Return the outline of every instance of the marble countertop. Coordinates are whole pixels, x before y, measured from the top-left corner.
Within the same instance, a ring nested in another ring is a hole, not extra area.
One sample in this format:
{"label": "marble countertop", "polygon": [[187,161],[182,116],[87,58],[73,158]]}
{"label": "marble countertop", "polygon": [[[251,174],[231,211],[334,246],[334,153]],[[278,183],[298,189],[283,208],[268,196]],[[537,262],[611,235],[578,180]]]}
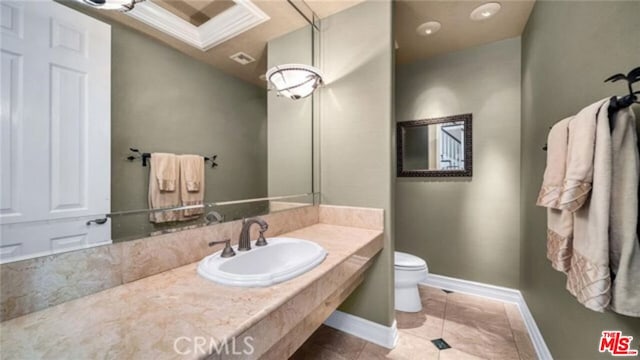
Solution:
{"label": "marble countertop", "polygon": [[7,321],[0,323],[0,355],[3,359],[48,358],[167,358],[178,357],[173,347],[176,339],[180,337],[203,337],[218,344],[240,334],[318,279],[381,235],[381,231],[324,224],[318,224],[281,235],[315,241],[327,250],[328,256],[319,266],[294,279],[265,288],[240,288],[223,286],[200,277],[196,271],[197,263],[191,264]]}

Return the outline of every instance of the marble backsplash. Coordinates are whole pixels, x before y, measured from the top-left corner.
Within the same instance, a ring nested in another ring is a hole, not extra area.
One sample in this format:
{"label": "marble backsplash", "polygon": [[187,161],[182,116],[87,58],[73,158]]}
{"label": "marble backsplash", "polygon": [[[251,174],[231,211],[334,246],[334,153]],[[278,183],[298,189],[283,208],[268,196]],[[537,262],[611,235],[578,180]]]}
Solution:
{"label": "marble backsplash", "polygon": [[[231,239],[232,244],[236,244],[240,235],[241,220],[219,224],[104,246],[4,264],[0,265],[0,321],[4,321],[52,306],[192,263],[196,262],[210,254],[221,249],[222,245],[209,248],[208,243],[213,240]],[[272,237],[319,223],[356,227],[374,230],[384,230],[384,210],[376,209],[321,205],[300,207],[261,216],[269,223],[269,229],[264,235]],[[253,226],[251,236],[252,240],[258,237],[258,226]]]}
{"label": "marble backsplash", "polygon": [[[222,248],[222,244],[210,248],[207,242],[230,238],[233,244],[237,243],[241,228],[241,220],[224,223],[99,247],[58,254],[0,265],[0,321],[4,321],[81,297],[198,261],[204,257]],[[265,235],[270,237],[319,223],[319,206],[306,206],[261,216],[269,223],[269,228]],[[253,226],[251,238],[258,237],[258,226]]]}
{"label": "marble backsplash", "polygon": [[319,208],[319,223],[353,227],[384,231],[384,210],[382,209],[355,207],[343,206],[321,205]]}
{"label": "marble backsplash", "polygon": [[[221,249],[222,245],[209,248],[208,243],[213,240],[231,239],[233,244],[237,243],[241,228],[241,220],[219,224],[104,246],[53,255],[0,265],[0,321],[4,321],[68,301],[150,276],[198,261],[210,254]],[[262,216],[269,224],[269,228],[265,235],[271,237],[320,223],[376,230],[384,230],[384,212],[380,209],[320,205],[300,207],[273,213]],[[258,226],[253,226],[251,237],[255,239],[258,235]]]}

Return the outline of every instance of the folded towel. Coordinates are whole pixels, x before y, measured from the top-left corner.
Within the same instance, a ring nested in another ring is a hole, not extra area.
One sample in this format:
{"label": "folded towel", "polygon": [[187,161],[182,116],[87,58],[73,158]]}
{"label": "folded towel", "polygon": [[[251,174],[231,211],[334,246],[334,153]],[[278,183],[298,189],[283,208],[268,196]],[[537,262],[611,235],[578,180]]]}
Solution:
{"label": "folded towel", "polygon": [[[585,108],[571,120],[563,120],[553,127],[548,140],[547,168],[537,204],[548,208],[547,243],[547,255],[554,269],[567,273],[566,289],[581,303],[588,308],[602,313],[611,303],[611,280],[609,266],[609,236],[612,160],[611,135],[607,110],[609,101],[602,100]],[[561,181],[563,190],[558,192],[558,185]],[[564,168],[564,179],[560,180]]]}
{"label": "folded towel", "polygon": [[547,213],[547,257],[551,262],[553,268],[559,271],[565,272],[569,271],[572,252],[573,232],[573,214],[568,211],[559,210],[559,204],[566,173],[566,164],[569,134],[569,125],[574,117],[569,117],[555,124],[549,132],[547,143],[547,162],[542,185],[536,204],[548,208]]}
{"label": "folded towel", "polygon": [[569,124],[569,139],[566,162],[566,174],[565,174],[562,194],[560,199],[559,208],[568,210],[573,212],[580,208],[586,200],[592,188],[594,159],[594,148],[596,140],[596,116],[602,104],[602,100],[585,108],[579,112]]}
{"label": "folded towel", "polygon": [[[587,187],[581,188],[581,192],[574,192],[577,196],[571,196],[572,201],[578,200],[579,207],[571,206],[567,211],[573,211],[574,228],[571,260],[567,276],[567,290],[575,296],[580,303],[592,310],[602,312],[609,306],[611,298],[611,281],[609,265],[609,225],[611,190],[612,160],[612,152],[611,135],[607,109],[610,101],[604,100],[587,107],[574,118],[569,128],[569,154],[567,164],[567,176],[573,176],[573,180],[579,180],[590,188],[590,197],[586,191]],[[594,143],[590,133],[573,124],[580,121],[596,124]],[[571,147],[572,140],[580,150],[593,155],[578,154]],[[590,114],[594,118],[585,117],[585,114]],[[570,134],[574,129],[579,134]],[[576,138],[584,135],[583,139]]]}
{"label": "folded towel", "polygon": [[[148,200],[150,209],[156,209],[174,207],[180,206],[180,193],[176,188],[176,184],[179,178],[179,170],[177,158],[174,154],[155,153],[151,155],[150,164],[149,189]],[[179,212],[173,211],[158,211],[149,214],[150,221],[156,223],[175,221],[180,220]]]}
{"label": "folded towel", "polygon": [[203,185],[204,165],[204,157],[197,155],[180,155],[179,158],[181,179],[184,183],[188,192],[198,192]]}
{"label": "folded towel", "polygon": [[178,180],[179,173],[178,172],[178,162],[175,154],[161,153],[153,153],[151,156],[151,162],[152,166],[155,170],[153,172],[158,183],[158,189],[162,191],[175,191]]}
{"label": "folded towel", "polygon": [[547,212],[547,257],[554,269],[566,273],[570,271],[573,252],[574,214],[566,210],[560,210],[549,208]]}
{"label": "folded towel", "polygon": [[638,213],[638,201],[637,196],[640,170],[635,117],[631,108],[618,110],[613,119],[612,144],[612,180],[610,222],[610,267],[613,275],[611,309],[615,312],[629,316],[640,317],[640,246],[637,235]]}
{"label": "folded towel", "polygon": [[568,147],[569,125],[573,117],[569,117],[555,124],[551,129],[548,136],[547,145],[547,163],[543,179],[543,183],[537,201],[536,205],[554,209],[559,209],[560,197],[562,193],[566,172],[566,164]]}
{"label": "folded towel", "polygon": [[[180,168],[180,188],[181,202],[183,206],[202,205],[204,201],[205,190],[204,167],[204,157],[196,155],[179,155]],[[188,209],[183,211],[181,220],[190,220],[204,213],[204,208],[196,208],[194,209]]]}

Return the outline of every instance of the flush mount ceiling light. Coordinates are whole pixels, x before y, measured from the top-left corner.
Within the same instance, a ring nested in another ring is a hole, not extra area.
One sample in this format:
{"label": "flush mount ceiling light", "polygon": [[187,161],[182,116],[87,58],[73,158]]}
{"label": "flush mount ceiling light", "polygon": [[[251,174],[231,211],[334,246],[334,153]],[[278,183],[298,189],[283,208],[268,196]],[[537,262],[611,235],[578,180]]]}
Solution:
{"label": "flush mount ceiling light", "polygon": [[116,10],[124,12],[127,12],[133,9],[136,3],[141,2],[145,0],[82,0],[82,2],[86,4],[95,8],[107,10]]}
{"label": "flush mount ceiling light", "polygon": [[490,18],[497,14],[501,9],[501,4],[496,2],[489,2],[491,3],[486,3],[479,6],[472,11],[470,15],[470,19],[476,21],[482,21]]}
{"label": "flush mount ceiling light", "polygon": [[323,84],[322,76],[320,70],[312,66],[297,64],[285,64],[275,66],[267,71],[266,78],[271,87],[281,96],[284,96],[295,100],[307,97],[312,94],[316,88]]}
{"label": "flush mount ceiling light", "polygon": [[425,23],[424,23],[417,27],[416,32],[418,35],[423,36],[428,36],[432,35],[438,31],[439,31],[441,27],[441,23],[437,21],[430,21]]}

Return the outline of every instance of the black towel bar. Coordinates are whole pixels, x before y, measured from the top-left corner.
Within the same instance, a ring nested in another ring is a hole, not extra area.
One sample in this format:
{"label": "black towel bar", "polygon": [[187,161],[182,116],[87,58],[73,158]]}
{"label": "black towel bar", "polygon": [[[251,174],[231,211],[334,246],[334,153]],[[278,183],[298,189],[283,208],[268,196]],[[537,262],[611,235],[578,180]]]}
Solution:
{"label": "black towel bar", "polygon": [[[142,162],[142,166],[146,168],[149,159],[151,158],[151,153],[143,152],[136,148],[129,148],[129,150],[135,154],[128,155],[127,160],[131,162],[140,159]],[[211,168],[214,168],[219,165],[216,163],[217,155],[213,155],[210,157],[203,157],[205,162],[211,162]]]}

